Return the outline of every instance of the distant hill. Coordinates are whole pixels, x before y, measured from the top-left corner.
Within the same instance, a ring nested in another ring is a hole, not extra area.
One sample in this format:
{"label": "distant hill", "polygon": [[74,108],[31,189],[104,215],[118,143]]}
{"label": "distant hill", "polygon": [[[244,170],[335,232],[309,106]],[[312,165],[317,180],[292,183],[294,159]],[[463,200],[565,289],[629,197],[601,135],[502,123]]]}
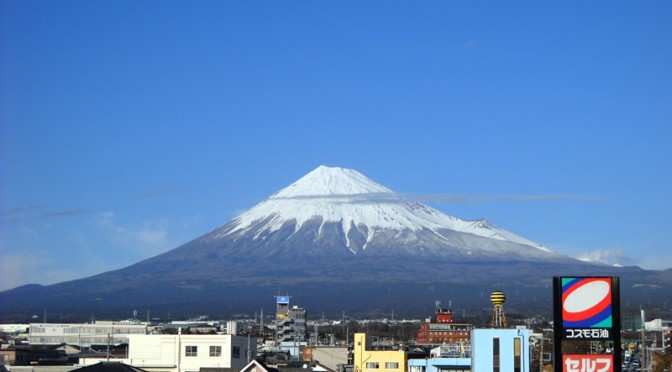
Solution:
{"label": "distant hill", "polygon": [[672,270],[649,271],[636,267],[616,267],[584,262],[558,253],[483,220],[468,221],[446,215],[428,206],[395,193],[354,170],[321,166],[217,229],[170,251],[121,269],[86,278],[43,287],[31,285],[0,292],[0,319],[19,320],[47,309],[53,318],[123,316],[148,310],[159,317],[204,314],[225,317],[237,312],[274,311],[273,295],[290,293],[293,302],[317,313],[361,313],[377,309],[395,313],[421,316],[431,314],[435,299],[452,300],[456,308],[471,312],[490,311],[489,295],[494,289],[507,292],[506,308],[513,312],[551,314],[551,281],[555,275],[605,275],[621,277],[623,308],[639,308],[639,304],[663,307],[672,296]]}

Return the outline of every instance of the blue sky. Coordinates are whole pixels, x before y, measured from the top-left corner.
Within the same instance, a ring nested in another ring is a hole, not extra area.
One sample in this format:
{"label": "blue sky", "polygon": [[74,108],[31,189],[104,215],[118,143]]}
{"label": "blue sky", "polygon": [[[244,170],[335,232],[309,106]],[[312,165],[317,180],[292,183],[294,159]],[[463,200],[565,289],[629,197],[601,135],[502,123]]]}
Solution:
{"label": "blue sky", "polygon": [[672,170],[672,1],[593,1],[589,2],[343,1],[250,2],[246,1],[0,1],[0,290],[28,283],[50,284],[120,268],[173,248],[211,230],[322,164],[352,168],[393,190],[415,196],[447,214],[466,219],[483,219],[567,255],[599,257],[609,262],[661,269],[672,267],[670,245]]}

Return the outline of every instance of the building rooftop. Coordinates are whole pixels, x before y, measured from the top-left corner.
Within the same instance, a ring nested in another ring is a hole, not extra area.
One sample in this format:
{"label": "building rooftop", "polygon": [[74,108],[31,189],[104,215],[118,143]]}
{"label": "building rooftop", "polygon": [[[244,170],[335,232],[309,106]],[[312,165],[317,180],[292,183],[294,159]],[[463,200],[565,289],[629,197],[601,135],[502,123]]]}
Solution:
{"label": "building rooftop", "polygon": [[95,364],[75,369],[70,372],[145,372],[145,370],[138,368],[119,362],[102,362]]}

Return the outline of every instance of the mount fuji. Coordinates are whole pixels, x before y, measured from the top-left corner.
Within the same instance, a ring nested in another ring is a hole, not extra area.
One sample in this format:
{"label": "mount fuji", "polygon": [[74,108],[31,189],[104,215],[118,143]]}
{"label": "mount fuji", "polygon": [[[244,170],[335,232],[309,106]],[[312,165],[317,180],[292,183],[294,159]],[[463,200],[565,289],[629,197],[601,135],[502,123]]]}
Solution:
{"label": "mount fuji", "polygon": [[670,298],[672,271],[648,271],[635,267],[618,268],[579,261],[495,226],[484,220],[469,221],[449,216],[374,182],[355,170],[320,166],[220,227],[179,247],[125,268],[82,279],[46,286],[25,286],[0,293],[0,319],[15,320],[46,308],[62,317],[93,314],[112,316],[144,308],[162,316],[208,312],[223,316],[238,311],[253,311],[273,305],[272,296],[281,292],[291,294],[302,305],[318,312],[363,311],[379,308],[426,312],[436,298],[450,298],[477,309],[489,306],[486,294],[495,289],[510,291],[508,304],[522,311],[543,310],[550,312],[551,278],[556,275],[613,275],[622,277],[623,292],[636,301]]}
{"label": "mount fuji", "polygon": [[467,221],[446,215],[421,203],[406,198],[374,182],[355,170],[320,166],[294,183],[276,193],[200,240],[203,244],[216,246],[230,239],[238,246],[245,247],[248,254],[266,256],[273,255],[309,258],[368,256],[402,256],[482,260],[568,260],[542,246],[492,225],[485,220]]}

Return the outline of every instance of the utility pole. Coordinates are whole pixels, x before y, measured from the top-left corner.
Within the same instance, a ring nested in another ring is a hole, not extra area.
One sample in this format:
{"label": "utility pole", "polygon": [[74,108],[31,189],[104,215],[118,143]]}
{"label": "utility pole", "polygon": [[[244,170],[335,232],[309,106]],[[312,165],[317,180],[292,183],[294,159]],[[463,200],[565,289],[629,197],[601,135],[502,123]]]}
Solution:
{"label": "utility pole", "polygon": [[647,370],[648,368],[647,363],[648,361],[646,355],[646,341],[645,318],[645,311],[644,309],[640,309],[641,321],[641,351],[641,365],[643,370]]}
{"label": "utility pole", "polygon": [[177,343],[177,351],[176,356],[177,362],[176,364],[177,368],[177,372],[181,372],[181,351],[182,353],[181,346],[181,338],[182,328],[178,326]]}
{"label": "utility pole", "polygon": [[[251,359],[251,337],[250,333],[251,333],[248,329],[247,342],[247,348],[246,352],[247,356],[247,363],[249,363]],[[256,319],[256,314],[255,317]]]}
{"label": "utility pole", "polygon": [[263,309],[262,307],[260,314],[260,321],[259,330],[259,334],[261,337],[262,341],[264,341],[264,314]]}
{"label": "utility pole", "polygon": [[346,349],[349,345],[349,327],[346,327]]}
{"label": "utility pole", "polygon": [[543,332],[542,330],[542,335],[540,339],[540,346],[539,361],[540,365],[539,366],[539,371],[542,372],[543,372],[543,339],[544,341]]}

